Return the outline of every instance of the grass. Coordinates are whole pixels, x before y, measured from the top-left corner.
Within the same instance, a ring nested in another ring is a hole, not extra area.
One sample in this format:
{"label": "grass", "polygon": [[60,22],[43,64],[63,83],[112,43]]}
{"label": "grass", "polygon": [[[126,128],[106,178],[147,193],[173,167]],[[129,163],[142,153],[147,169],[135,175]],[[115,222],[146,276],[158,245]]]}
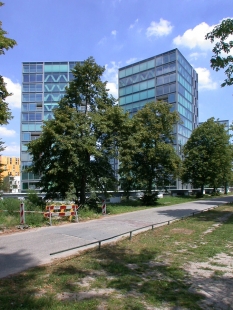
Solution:
{"label": "grass", "polygon": [[[56,261],[51,265],[34,268],[17,275],[8,277],[0,280],[0,309],[40,309],[62,310],[77,309],[122,309],[139,310],[153,307],[173,309],[177,307],[184,309],[203,309],[200,303],[204,297],[197,291],[189,290],[193,283],[193,278],[185,267],[187,263],[207,262],[220,252],[232,256],[233,238],[232,230],[233,226],[233,204],[228,204],[210,211],[205,212],[181,221],[136,235],[130,240],[126,239],[114,244],[103,246],[100,251],[96,249],[88,251],[83,254]],[[224,273],[218,268],[212,274],[212,280],[224,279]],[[214,226],[223,216],[227,219],[218,226]],[[208,233],[209,228],[214,228]],[[212,269],[205,267],[207,271]]]}

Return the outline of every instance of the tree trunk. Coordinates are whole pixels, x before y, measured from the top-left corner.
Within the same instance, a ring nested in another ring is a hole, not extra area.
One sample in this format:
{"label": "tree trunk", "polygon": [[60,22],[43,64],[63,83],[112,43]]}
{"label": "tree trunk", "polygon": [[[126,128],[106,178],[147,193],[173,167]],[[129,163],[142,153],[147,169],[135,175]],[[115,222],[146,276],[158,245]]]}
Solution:
{"label": "tree trunk", "polygon": [[202,184],[201,187],[201,195],[203,195],[204,191],[204,184]]}
{"label": "tree trunk", "polygon": [[80,196],[80,203],[83,204],[85,203],[86,191],[86,176],[87,175],[83,174],[81,179],[81,183]]}

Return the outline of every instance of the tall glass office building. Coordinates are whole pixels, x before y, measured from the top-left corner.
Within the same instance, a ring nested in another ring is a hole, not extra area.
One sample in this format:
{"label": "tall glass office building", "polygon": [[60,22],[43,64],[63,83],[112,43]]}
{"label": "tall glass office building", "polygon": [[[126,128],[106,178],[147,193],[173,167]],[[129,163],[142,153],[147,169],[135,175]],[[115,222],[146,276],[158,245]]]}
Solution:
{"label": "tall glass office building", "polygon": [[[174,146],[180,155],[181,146],[185,144],[192,132],[192,130],[198,126],[198,76],[196,72],[180,52],[178,49],[175,49],[152,57],[130,65],[119,69],[119,104],[124,110],[129,112],[131,116],[143,107],[147,103],[158,100],[162,100],[168,102],[171,106],[171,111],[178,111],[183,123],[177,124],[174,128]],[[181,186],[177,184],[178,189]]]}
{"label": "tall glass office building", "polygon": [[25,170],[31,163],[31,159],[27,151],[27,143],[32,140],[36,139],[40,136],[42,123],[43,120],[48,120],[53,118],[53,108],[57,106],[58,101],[64,96],[65,88],[72,79],[72,75],[71,71],[77,62],[73,61],[74,62],[24,62],[22,65],[22,88],[21,121],[21,151],[21,191],[24,192],[30,189],[36,189],[39,176],[31,173],[25,172]]}
{"label": "tall glass office building", "polygon": [[171,106],[171,111],[178,111],[183,122],[183,124],[178,124],[174,129],[175,136],[174,143],[177,147],[186,143],[191,134],[192,130],[198,126],[198,76],[196,72],[180,52],[178,48],[144,60],[119,69],[119,104],[124,110],[129,112],[131,116],[144,106],[146,103],[157,100],[162,100],[168,102]]}

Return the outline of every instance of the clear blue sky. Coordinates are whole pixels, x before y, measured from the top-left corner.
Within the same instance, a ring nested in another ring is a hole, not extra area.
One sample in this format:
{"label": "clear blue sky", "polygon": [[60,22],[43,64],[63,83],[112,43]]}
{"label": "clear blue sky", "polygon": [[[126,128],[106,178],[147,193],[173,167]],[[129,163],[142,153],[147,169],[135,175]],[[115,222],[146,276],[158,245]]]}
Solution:
{"label": "clear blue sky", "polygon": [[106,0],[1,0],[6,3],[0,10],[0,19],[3,23],[2,28],[8,32],[8,37],[15,39],[18,44],[14,49],[10,50],[0,57],[0,74],[5,77],[8,89],[15,95],[8,99],[14,118],[8,125],[0,127],[0,136],[5,143],[6,149],[2,154],[9,156],[19,156],[20,134],[20,125],[21,67],[23,61],[52,61],[83,60],[92,55],[98,64],[106,67],[104,79],[109,82],[109,87],[113,95],[117,97],[118,68],[133,62],[150,57],[177,47],[199,74],[199,121],[204,121],[211,117],[232,121],[233,93],[233,87],[220,88],[220,85],[224,78],[223,72],[215,72],[210,67],[210,62],[212,45],[204,39],[205,35],[209,31],[224,18],[232,18],[233,12],[233,0],[227,0]]}

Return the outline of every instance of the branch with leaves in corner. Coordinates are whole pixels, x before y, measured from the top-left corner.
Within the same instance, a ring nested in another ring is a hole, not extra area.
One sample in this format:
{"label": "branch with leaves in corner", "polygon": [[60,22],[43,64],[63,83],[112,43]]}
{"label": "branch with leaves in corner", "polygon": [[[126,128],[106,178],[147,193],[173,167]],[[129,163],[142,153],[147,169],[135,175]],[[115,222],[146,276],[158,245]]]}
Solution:
{"label": "branch with leaves in corner", "polygon": [[[13,48],[16,44],[17,45],[16,41],[13,39],[11,39],[5,36],[5,35],[9,34],[4,30],[2,28],[2,23],[0,20],[0,55],[3,54],[5,54],[5,50],[9,50],[9,48]],[[0,2],[0,7],[4,5],[4,3]]]}
{"label": "branch with leaves in corner", "polygon": [[233,85],[233,56],[230,55],[233,45],[233,41],[229,40],[233,33],[233,19],[225,19],[210,32],[206,34],[205,39],[210,41],[212,44],[216,39],[217,41],[212,51],[214,54],[210,61],[212,70],[218,71],[226,68],[225,73],[227,77],[221,85],[221,87]]}

